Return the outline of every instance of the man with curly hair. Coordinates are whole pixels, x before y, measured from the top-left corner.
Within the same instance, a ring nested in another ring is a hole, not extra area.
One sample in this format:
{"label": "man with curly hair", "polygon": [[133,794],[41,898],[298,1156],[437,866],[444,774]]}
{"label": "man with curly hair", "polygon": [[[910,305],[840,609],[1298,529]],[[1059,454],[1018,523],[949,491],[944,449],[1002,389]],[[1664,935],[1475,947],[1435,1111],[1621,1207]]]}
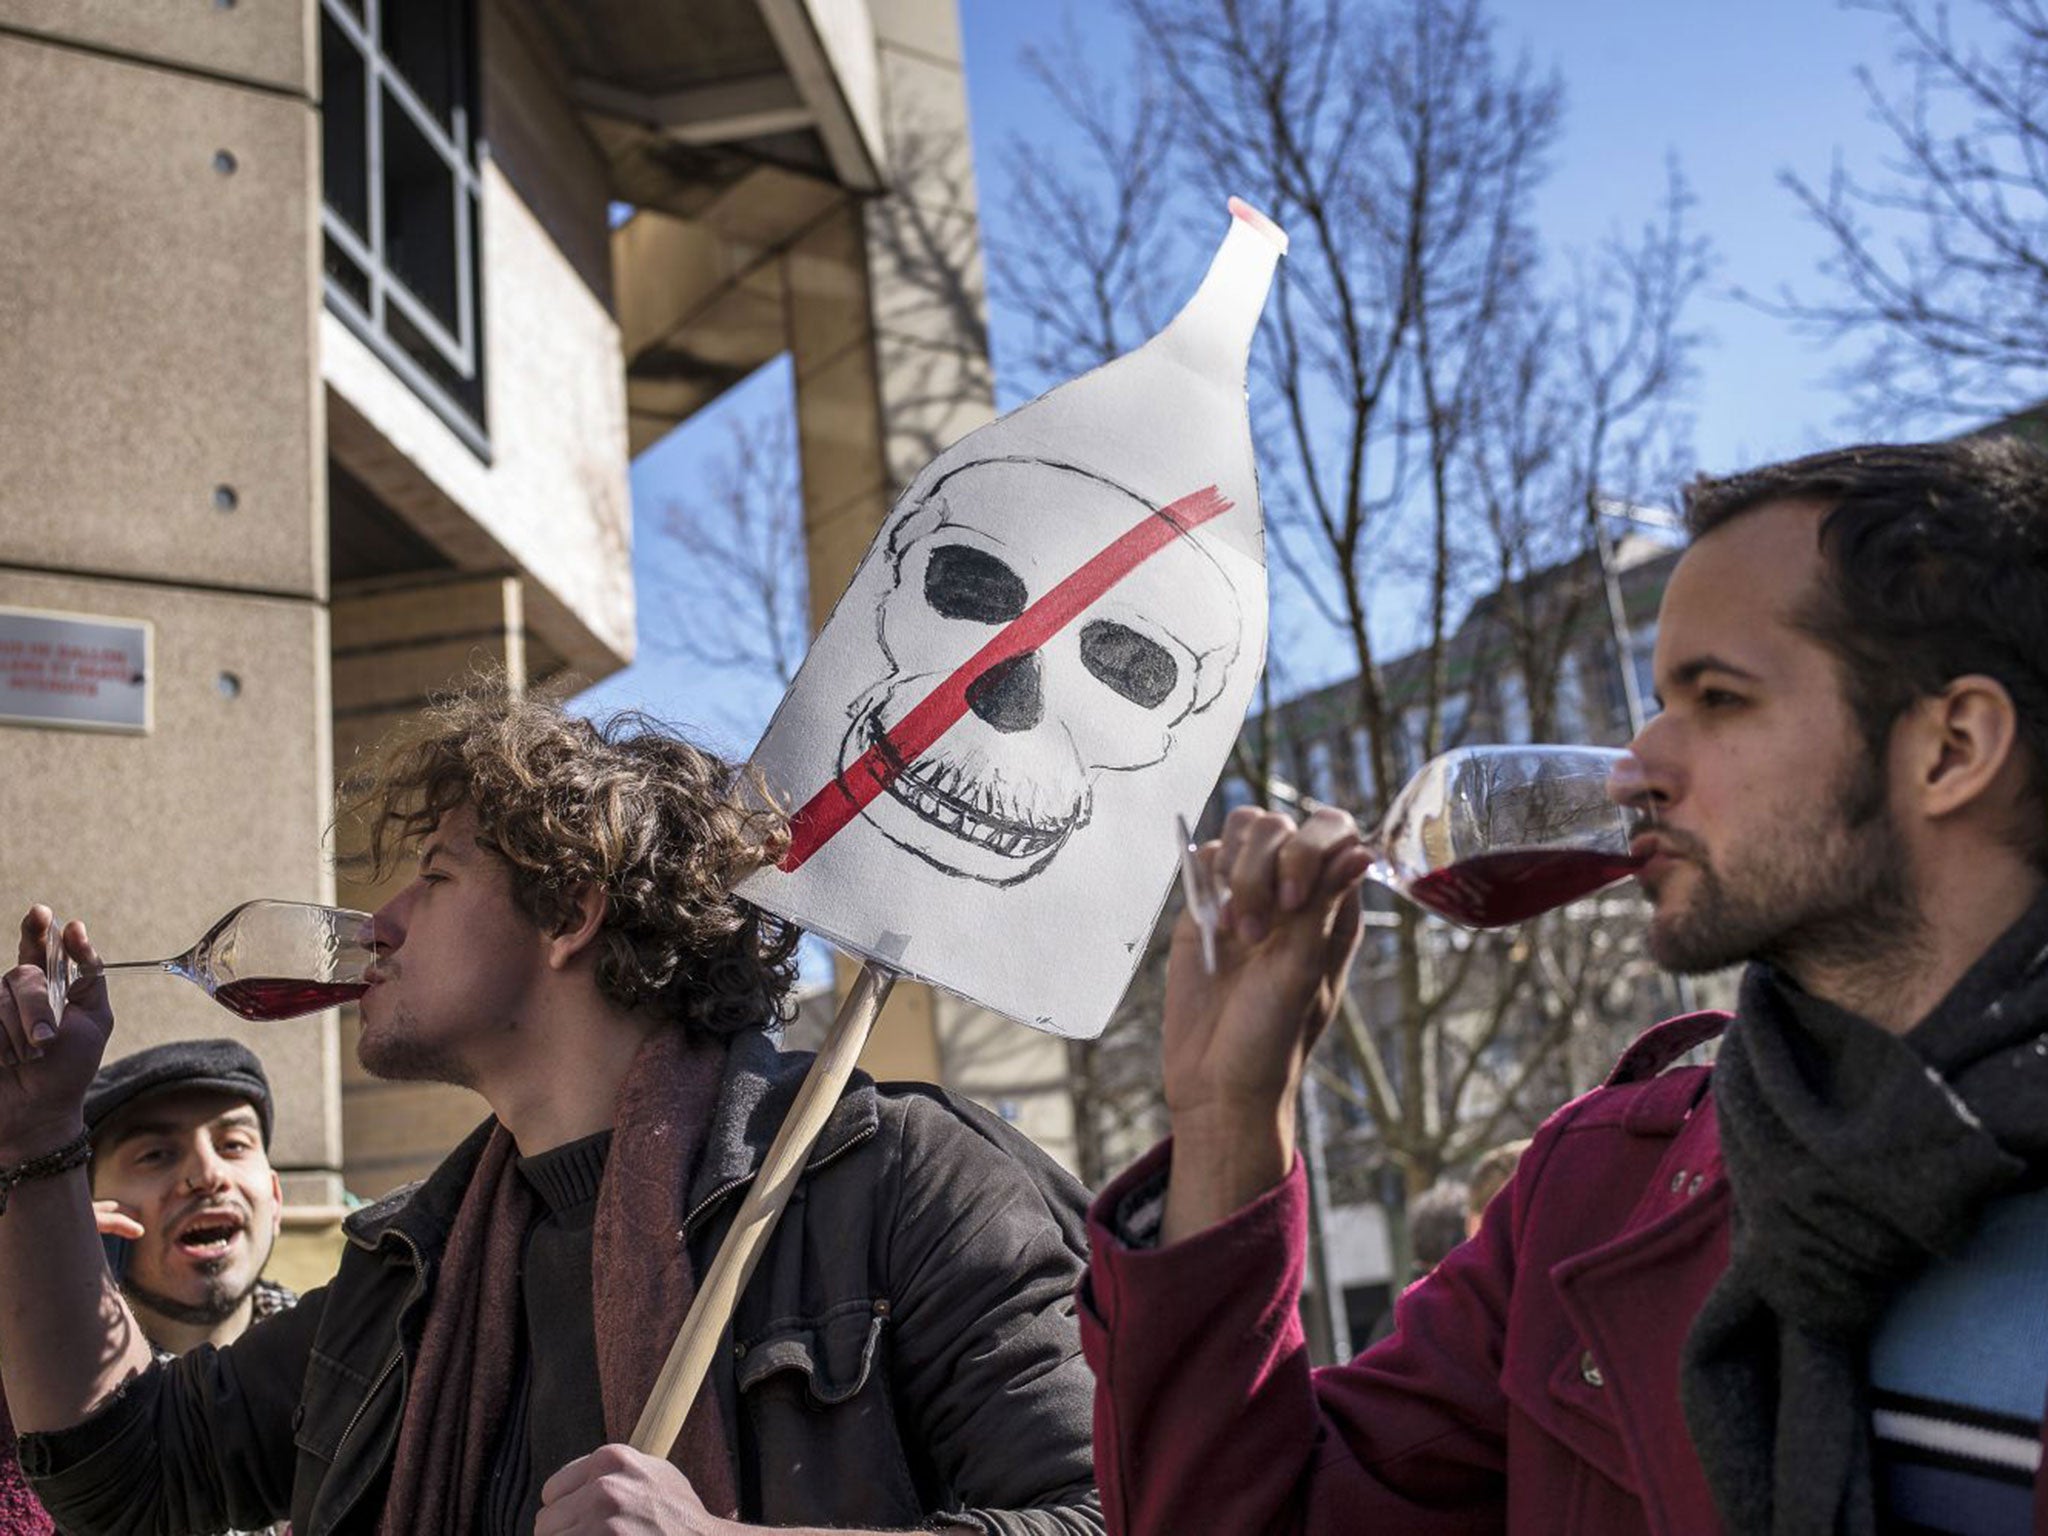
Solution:
{"label": "man with curly hair", "polygon": [[786,827],[732,768],[635,715],[598,727],[544,702],[469,700],[440,709],[363,796],[370,858],[380,870],[412,854],[417,875],[375,915],[376,964],[361,1009],[360,1059],[378,1075],[469,1085],[494,1112],[428,1179],[353,1215],[334,1282],[232,1345],[154,1367],[100,1265],[82,1178],[60,1156],[113,1021],[84,928],[63,935],[84,973],[56,1030],[36,965],[50,917],[35,907],[23,923],[23,962],[0,989],[0,1169],[12,1173],[11,1209],[0,1211],[0,1356],[36,1489],[66,1529],[89,1533],[204,1530],[289,1517],[299,1532],[665,1532],[728,1536],[750,1529],[962,1530],[1040,1536],[1101,1530],[1089,1447],[1090,1383],[1069,1301],[1082,1265],[1083,1190],[1001,1122],[935,1088],[855,1080],[835,1111],[731,1324],[729,1345],[666,1461],[624,1447],[667,1349],[808,1064],[769,1040],[793,978],[794,931],[730,895],[736,880],[786,847]]}

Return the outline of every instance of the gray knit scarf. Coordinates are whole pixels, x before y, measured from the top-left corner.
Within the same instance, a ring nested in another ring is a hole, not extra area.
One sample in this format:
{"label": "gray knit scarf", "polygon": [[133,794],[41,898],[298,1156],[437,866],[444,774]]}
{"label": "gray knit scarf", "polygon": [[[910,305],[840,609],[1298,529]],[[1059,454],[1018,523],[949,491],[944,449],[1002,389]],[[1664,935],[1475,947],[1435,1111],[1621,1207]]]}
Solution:
{"label": "gray knit scarf", "polygon": [[2048,896],[2043,897],[1991,947],[1933,1011],[1903,1038],[1804,993],[1768,966],[1751,966],[1712,1078],[1716,1108],[1735,1210],[1731,1263],[1696,1318],[1685,1347],[1681,1383],[1686,1419],[1725,1524],[1737,1536],[1872,1536],[1877,1529],[1869,1430],[1867,1343],[1897,1289],[1933,1257],[1955,1251],[1972,1232],[1987,1201],[2010,1190],[2048,1180]]}

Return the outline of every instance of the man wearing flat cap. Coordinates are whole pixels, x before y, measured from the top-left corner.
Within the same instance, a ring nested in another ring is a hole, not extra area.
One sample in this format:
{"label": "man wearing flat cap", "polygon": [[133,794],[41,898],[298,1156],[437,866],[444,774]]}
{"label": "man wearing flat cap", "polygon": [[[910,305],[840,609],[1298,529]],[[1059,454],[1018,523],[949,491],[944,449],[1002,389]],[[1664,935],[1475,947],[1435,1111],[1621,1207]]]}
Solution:
{"label": "man wearing flat cap", "polygon": [[123,1058],[101,1069],[85,1099],[85,1120],[93,1145],[92,1187],[103,1231],[129,1241],[119,1280],[145,1334],[160,1353],[181,1354],[202,1342],[222,1346],[240,1336],[254,1319],[290,1306],[290,1293],[261,1277],[279,1231],[281,1196],[268,1156],[273,1122],[273,1098],[260,1062],[246,1047],[227,1039],[167,1043]]}
{"label": "man wearing flat cap", "polygon": [[[84,1100],[84,1119],[92,1144],[91,1181],[96,1213],[117,1279],[155,1355],[166,1361],[203,1343],[222,1347],[239,1337],[255,1320],[288,1309],[298,1299],[289,1289],[261,1278],[280,1228],[280,1186],[268,1158],[274,1105],[266,1075],[254,1054],[236,1042],[222,1039],[174,1042],[141,1051],[107,1065],[97,1074]],[[53,1527],[18,1480],[4,1402],[0,1402],[0,1536],[39,1536]]]}

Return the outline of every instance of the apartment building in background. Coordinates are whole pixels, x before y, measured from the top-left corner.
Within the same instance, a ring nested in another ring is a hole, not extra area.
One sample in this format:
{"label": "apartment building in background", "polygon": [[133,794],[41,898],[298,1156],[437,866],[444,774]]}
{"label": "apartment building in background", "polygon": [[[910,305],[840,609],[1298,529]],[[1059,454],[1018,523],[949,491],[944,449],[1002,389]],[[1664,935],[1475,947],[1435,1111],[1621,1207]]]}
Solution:
{"label": "apartment building in background", "polygon": [[[515,689],[615,672],[634,654],[630,459],[774,356],[792,357],[811,581],[821,621],[899,488],[934,452],[992,415],[975,190],[952,0],[3,0],[0,6],[0,562],[0,862],[6,893],[88,918],[110,958],[175,954],[236,903],[260,895],[371,907],[386,893],[336,877],[329,844],[332,795],[371,744],[439,690],[492,670]],[[327,1239],[345,1191],[370,1197],[422,1173],[481,1115],[480,1101],[455,1089],[371,1082],[354,1067],[349,1011],[247,1026],[173,978],[118,980],[121,1051],[175,1036],[234,1033],[258,1049],[274,1076],[291,1233]],[[971,1079],[965,1033],[923,988],[899,987],[870,1054],[881,1075]],[[1014,1116],[1057,1146],[1061,1095],[1047,1090]]]}

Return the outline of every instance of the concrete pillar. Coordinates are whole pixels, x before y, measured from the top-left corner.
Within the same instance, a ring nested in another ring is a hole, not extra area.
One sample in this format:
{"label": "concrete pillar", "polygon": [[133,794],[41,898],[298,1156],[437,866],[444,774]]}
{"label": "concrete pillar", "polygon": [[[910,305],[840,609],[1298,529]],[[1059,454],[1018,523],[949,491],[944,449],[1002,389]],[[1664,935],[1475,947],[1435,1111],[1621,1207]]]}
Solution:
{"label": "concrete pillar", "polygon": [[[377,752],[438,693],[496,677],[515,695],[526,689],[523,583],[517,577],[488,575],[423,581],[337,598],[332,606],[335,758],[344,802],[375,765]],[[387,1082],[368,1076],[354,1059],[359,1017],[353,1006],[343,1009],[341,1095],[346,1185],[352,1193],[371,1198],[430,1172],[447,1151],[490,1112],[481,1098],[467,1090],[439,1084]],[[361,866],[344,862],[337,877],[339,899],[346,905],[372,911],[412,876],[407,864],[375,882]],[[343,825],[344,851],[352,851],[355,828]]]}
{"label": "concrete pillar", "polygon": [[[318,149],[312,0],[226,7],[194,0],[139,6],[128,0],[0,1],[0,356],[0,604],[149,621],[154,627],[153,726],[130,736],[0,724],[0,866],[9,903],[38,898],[89,921],[109,958],[149,958],[181,952],[227,909],[250,897],[330,898],[323,839],[330,787],[323,428],[313,341],[318,311]],[[177,979],[140,975],[116,979],[117,1053],[176,1037],[236,1035],[261,1053],[278,1092],[278,1162],[290,1206],[330,1207],[338,1196],[339,1120],[335,1014],[248,1027]]]}

